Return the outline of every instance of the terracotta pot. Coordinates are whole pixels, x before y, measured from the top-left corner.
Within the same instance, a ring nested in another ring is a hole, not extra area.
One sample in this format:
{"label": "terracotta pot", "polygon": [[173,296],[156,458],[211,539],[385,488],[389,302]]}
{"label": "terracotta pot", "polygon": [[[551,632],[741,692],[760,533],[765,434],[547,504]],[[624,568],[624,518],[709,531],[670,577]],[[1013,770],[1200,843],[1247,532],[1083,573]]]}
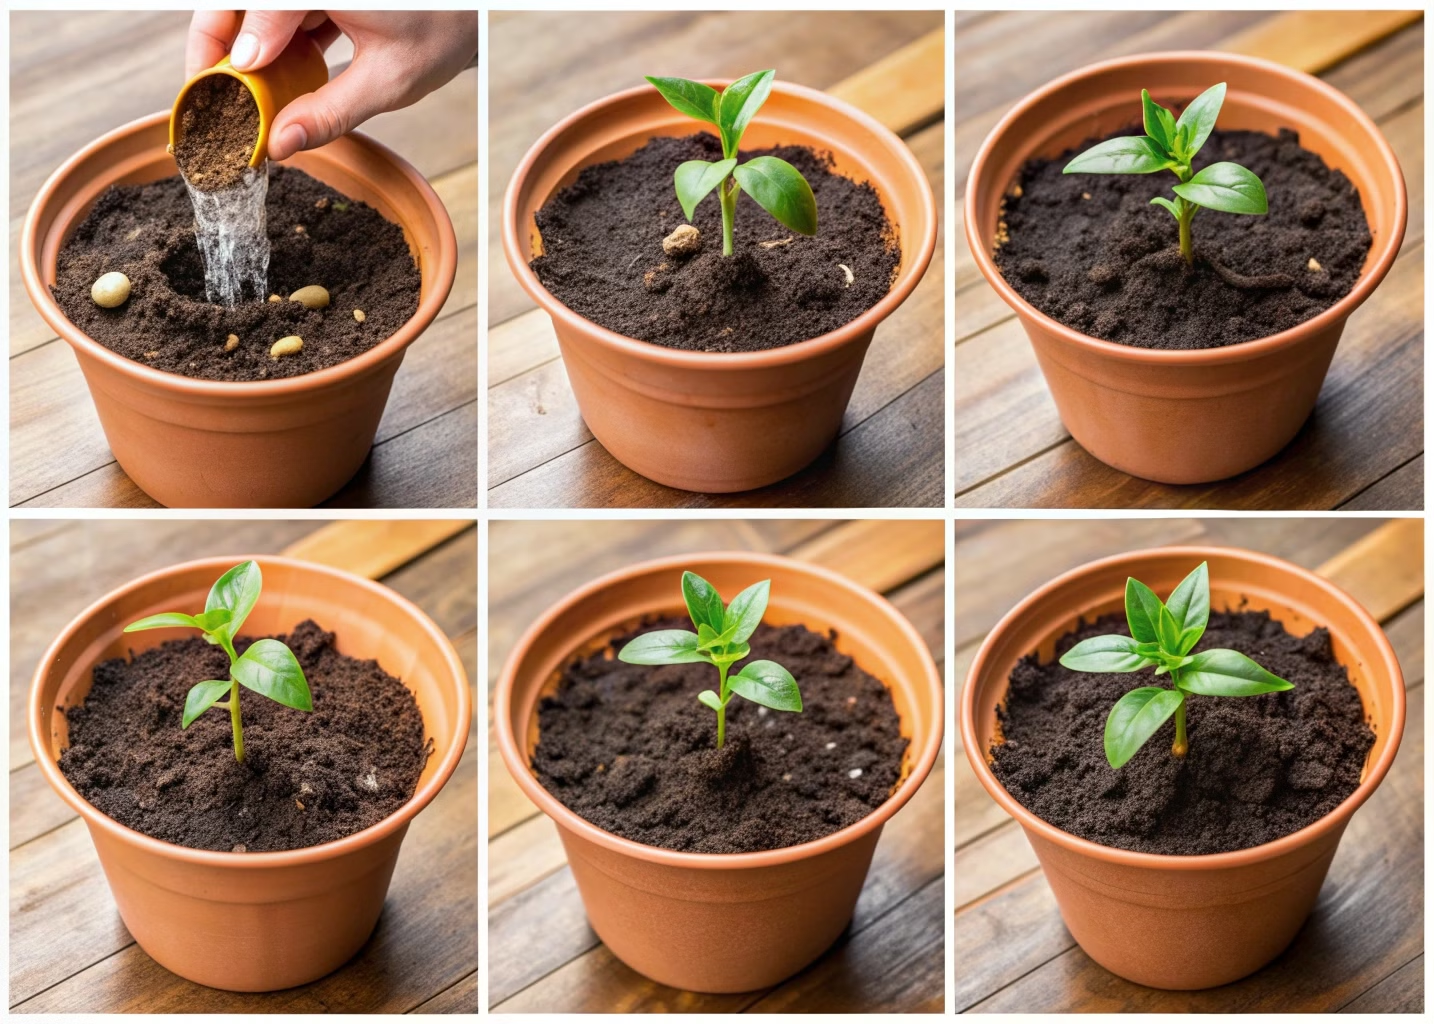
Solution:
{"label": "terracotta pot", "polygon": [[[1010,611],[987,637],[972,666],[961,702],[961,735],[969,761],[985,789],[1021,825],[1041,863],[1071,934],[1090,957],[1119,976],[1158,989],[1198,989],[1227,984],[1260,968],[1284,950],[1311,911],[1346,824],[1384,778],[1397,752],[1405,720],[1405,685],[1394,652],[1376,621],[1342,590],[1305,569],[1264,554],[1217,547],[1170,547],[1119,555],[1082,566],[1044,585]],[[1006,694],[1010,672],[1021,658],[1035,650],[1044,662],[1053,658],[1056,641],[1080,621],[1123,608],[1125,580],[1132,575],[1165,596],[1201,560],[1209,560],[1212,609],[1267,610],[1291,632],[1300,636],[1323,624],[1331,631],[1335,656],[1358,689],[1376,739],[1359,787],[1326,817],[1281,839],[1245,850],[1204,856],[1172,856],[1133,852],[1100,845],[1064,832],[1035,816],[1009,794],[990,771],[986,755],[998,733],[996,710]]]}
{"label": "terracotta pot", "polygon": [[462,756],[470,724],[471,700],[464,668],[446,637],[420,609],[381,584],[326,567],[273,556],[255,556],[263,571],[264,591],[243,632],[250,635],[283,632],[308,616],[336,633],[340,652],[359,659],[375,659],[413,690],[434,748],[411,800],[376,825],[337,841],[294,851],[240,854],[196,850],[157,840],[120,825],[83,799],[59,770],[56,758],[69,742],[63,709],[84,701],[95,663],[195,634],[181,629],[122,634],[124,624],[160,611],[202,607],[211,584],[241,556],[190,562],[155,572],[110,593],[80,614],[51,645],[35,672],[28,703],[29,738],[38,766],[52,788],[85,820],[124,924],[142,948],[166,969],[199,984],[234,991],[269,991],[308,983],[340,967],[365,943],[376,924],[407,826],[447,782]]}
{"label": "terracotta pot", "polygon": [[[1372,293],[1394,263],[1406,228],[1407,198],[1400,165],[1378,128],[1351,100],[1319,79],[1261,59],[1214,52],[1174,52],[1139,55],[1103,62],[1061,77],[1022,100],[989,134],[972,165],[965,201],[967,240],[980,271],[1022,321],[1066,428],[1089,453],[1118,470],[1154,481],[1176,484],[1209,482],[1236,475],[1274,456],[1294,437],[1312,410],[1347,319]],[[1273,133],[1284,126],[1298,131],[1302,145],[1345,173],[1358,188],[1374,241],[1362,273],[1351,292],[1328,309],[1296,327],[1268,337],[1217,349],[1173,351],[1131,347],[1087,336],[1047,316],[1023,299],[1004,279],[990,257],[1003,198],[1024,163],[1033,157],[1054,156],[1086,140],[1140,122],[1139,90],[1146,87],[1159,101],[1184,103],[1221,80],[1229,84],[1218,127]]]}
{"label": "terracotta pot", "polygon": [[394,334],[358,357],[317,372],[279,380],[248,383],[199,380],[157,370],[119,355],[84,334],[65,317],[51,295],[59,249],[108,185],[149,182],[178,173],[167,148],[169,111],[137,120],[96,140],[62,165],[41,188],[26,218],[20,250],[25,289],[43,320],[74,349],[115,459],[138,486],[164,505],[188,507],[307,507],[333,495],[355,474],[367,456],[403,353],[436,316],[450,291],[456,268],[456,242],[450,220],[438,196],[415,169],[385,147],[356,133],[284,162],[371,206],[402,227],[422,274],[418,312]]}
{"label": "terracotta pot", "polygon": [[569,379],[588,429],[617,460],[645,477],[675,488],[713,493],[742,491],[772,484],[807,466],[835,439],[874,330],[906,300],[925,272],[934,251],[937,221],[932,190],[918,161],[899,138],[867,115],[818,91],[779,81],[742,141],[748,148],[797,143],[833,153],[837,172],[872,183],[900,237],[904,256],[891,290],[877,305],[836,331],[786,347],[753,353],[683,352],[619,335],[576,314],[543,287],[527,263],[542,250],[534,214],[554,193],[573,182],[583,167],[628,156],[656,136],[683,136],[702,130],[700,125],[671,108],[653,88],[644,85],[590,104],[552,128],[529,150],[514,175],[504,200],[503,241],[508,264],[525,291],[551,316]]}
{"label": "terracotta pot", "polygon": [[[776,984],[811,962],[835,941],[850,920],[883,824],[913,796],[938,757],[943,729],[943,688],[929,651],[913,627],[885,599],[828,570],[774,555],[715,553],[666,558],[633,566],[585,585],[548,610],[521,638],[505,665],[494,692],[494,720],[503,761],[521,789],[556,824],[593,929],[614,954],[633,969],[664,985],[699,992],[744,992]],[[863,820],[817,841],[774,851],[729,855],[684,853],[640,844],[599,829],[565,807],[539,784],[528,765],[537,740],[537,702],[555,687],[561,667],[651,614],[681,611],[680,574],[690,568],[730,595],[758,579],[772,579],[771,603],[765,621],[778,624],[802,623],[817,631],[837,630],[837,647],[888,684],[909,743],[903,780],[888,800]]]}

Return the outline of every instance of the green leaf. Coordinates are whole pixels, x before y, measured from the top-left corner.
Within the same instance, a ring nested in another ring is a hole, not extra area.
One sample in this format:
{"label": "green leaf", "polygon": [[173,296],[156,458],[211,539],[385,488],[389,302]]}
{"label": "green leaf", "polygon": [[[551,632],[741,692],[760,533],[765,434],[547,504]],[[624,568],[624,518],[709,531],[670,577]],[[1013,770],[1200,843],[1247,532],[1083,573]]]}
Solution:
{"label": "green leaf", "polygon": [[1184,156],[1187,162],[1202,148],[1214,128],[1226,94],[1226,83],[1219,83],[1203,92],[1184,109],[1176,123],[1177,130],[1184,132],[1183,144],[1185,148]]}
{"label": "green leaf", "polygon": [[304,711],[312,711],[312,699],[304,673],[292,651],[280,641],[272,639],[260,639],[251,645],[231,667],[232,676],[243,686],[286,706]]}
{"label": "green leaf", "polygon": [[708,123],[717,124],[717,111],[720,97],[716,90],[702,83],[680,78],[645,76],[647,81],[652,84],[669,104],[683,114]]}
{"label": "green leaf", "polygon": [[1174,118],[1171,112],[1151,99],[1148,90],[1142,89],[1143,124],[1147,136],[1153,140],[1167,156],[1172,153],[1176,131]]}
{"label": "green leaf", "polygon": [[197,684],[190,689],[187,695],[183,712],[181,728],[186,729],[193,721],[226,695],[231,692],[232,682],[228,680],[208,680]]}
{"label": "green leaf", "polygon": [[730,689],[749,700],[775,710],[793,712],[800,712],[802,708],[801,696],[795,679],[784,667],[772,661],[758,660],[744,665],[741,672],[728,680]]}
{"label": "green leaf", "polygon": [[214,632],[231,639],[236,635],[258,600],[262,589],[262,577],[260,568],[255,561],[249,560],[228,570],[212,587],[206,602],[206,612],[223,609],[231,613],[230,621]]}
{"label": "green leaf", "polygon": [[181,627],[194,628],[202,628],[194,617],[183,613],[167,612],[149,616],[125,626],[123,632],[127,633],[159,628]]}
{"label": "green leaf", "polygon": [[746,657],[750,654],[750,646],[745,643],[738,642],[728,644],[721,649],[711,653],[711,660],[714,664],[723,665],[729,665]]}
{"label": "green leaf", "polygon": [[1184,694],[1177,690],[1170,690],[1157,687],[1143,687],[1128,692],[1112,708],[1107,720],[1104,736],[1104,746],[1108,762],[1114,770],[1122,767],[1160,728],[1176,711],[1184,701]]}
{"label": "green leaf", "polygon": [[1160,640],[1157,626],[1162,603],[1154,592],[1140,581],[1128,577],[1125,596],[1125,605],[1128,625],[1134,638],[1143,643],[1154,643]]}
{"label": "green leaf", "polygon": [[1180,641],[1180,628],[1169,608],[1162,604],[1159,615],[1157,626],[1159,633],[1159,641],[1164,654],[1177,654]]}
{"label": "green leaf", "polygon": [[725,621],[728,627],[737,626],[731,640],[738,642],[743,642],[749,639],[761,621],[768,605],[770,589],[770,580],[764,580],[745,589],[734,598],[725,611]]}
{"label": "green leaf", "polygon": [[1292,689],[1293,684],[1271,673],[1240,652],[1224,649],[1211,649],[1194,655],[1187,668],[1182,671],[1178,684],[1180,688],[1189,692],[1209,696],[1249,696]]}
{"label": "green leaf", "polygon": [[1150,205],[1158,205],[1164,208],[1173,216],[1178,220],[1180,216],[1180,211],[1176,204],[1166,198],[1158,196],[1150,200]]}
{"label": "green leaf", "polygon": [[684,162],[678,166],[674,174],[674,185],[677,196],[688,221],[692,220],[697,205],[731,173],[736,164],[736,158],[714,162],[696,160]]}
{"label": "green leaf", "polygon": [[1265,214],[1268,210],[1267,196],[1262,182],[1253,172],[1233,162],[1221,162],[1207,166],[1197,173],[1187,182],[1173,186],[1173,191],[1183,198],[1200,206],[1222,212],[1253,215]]}
{"label": "green leaf", "polygon": [[709,689],[699,693],[697,699],[703,704],[716,711],[720,711],[724,706],[718,695],[713,691]]}
{"label": "green leaf", "polygon": [[1180,632],[1178,652],[1183,655],[1187,654],[1195,645],[1203,634],[1205,626],[1201,625],[1188,627]]}
{"label": "green leaf", "polygon": [[817,231],[817,209],[815,199],[810,186],[797,169],[785,161],[772,156],[760,156],[735,168],[733,174],[740,185],[758,204],[786,228],[805,235],[815,235]]}
{"label": "green leaf", "polygon": [[618,659],[626,663],[640,665],[657,665],[705,662],[710,660],[698,651],[699,641],[698,635],[684,630],[657,630],[639,636],[628,642],[618,654]]}
{"label": "green leaf", "polygon": [[701,577],[689,571],[682,574],[682,591],[689,614],[695,626],[699,627],[704,623],[720,634],[724,627],[724,604],[717,590]]}
{"label": "green leaf", "polygon": [[[1188,630],[1196,629],[1196,640],[1203,633],[1208,623],[1209,613],[1209,591],[1208,562],[1203,562],[1186,576],[1171,594],[1166,604],[1180,630],[1179,641],[1183,646]],[[1186,653],[1193,645],[1193,640],[1189,645],[1178,648],[1180,653]]]}
{"label": "green leaf", "polygon": [[769,97],[775,73],[773,69],[747,75],[730,84],[722,93],[718,110],[718,123],[723,135],[725,156],[735,157],[743,133],[757,112]]}
{"label": "green leaf", "polygon": [[1074,158],[1065,167],[1063,173],[1145,174],[1164,170],[1173,165],[1173,161],[1161,151],[1157,142],[1147,136],[1130,136],[1108,140],[1092,147]]}
{"label": "green leaf", "polygon": [[1070,670],[1085,672],[1109,672],[1118,673],[1131,672],[1155,663],[1153,659],[1142,653],[1135,639],[1116,634],[1108,634],[1087,639],[1075,645],[1060,658],[1060,664]]}
{"label": "green leaf", "polygon": [[226,608],[217,608],[194,617],[194,625],[208,633],[212,633],[232,621],[232,613]]}

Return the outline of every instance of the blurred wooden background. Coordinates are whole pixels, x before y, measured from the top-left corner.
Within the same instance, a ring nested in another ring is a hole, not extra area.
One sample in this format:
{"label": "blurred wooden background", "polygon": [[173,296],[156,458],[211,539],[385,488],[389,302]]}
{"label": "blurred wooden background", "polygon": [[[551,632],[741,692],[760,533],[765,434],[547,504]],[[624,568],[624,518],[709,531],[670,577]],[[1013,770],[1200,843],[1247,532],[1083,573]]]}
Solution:
{"label": "blurred wooden background", "polygon": [[[1424,32],[1421,12],[1129,11],[1114,12],[958,12],[955,36],[955,206],[951,228],[956,234],[954,491],[958,507],[1036,507],[1422,510],[1423,506]],[[1287,449],[1266,464],[1229,481],[1180,488],[1139,480],[1097,462],[1068,435],[1057,413],[1024,332],[1011,311],[978,272],[966,243],[962,204],[971,163],[990,129],[1020,98],[1056,76],[1106,58],[1147,51],[1209,48],[1261,56],[1314,73],[1345,93],[1379,125],[1402,165],[1409,196],[1409,219],[1401,253],[1385,280],[1348,323],[1312,417]]]}
{"label": "blurred wooden background", "polygon": [[136,945],[120,919],[83,821],[50,789],[33,761],[26,734],[25,709],[31,677],[45,649],[70,620],[106,592],[146,573],[184,560],[224,553],[282,553],[373,577],[422,607],[454,642],[471,683],[476,684],[477,620],[477,528],[470,522],[178,521],[26,520],[11,522],[9,941],[9,1004],[12,1012],[365,1013],[477,1013],[477,713],[463,757],[448,783],[410,826],[375,934],[353,959],[333,974],[306,986],[269,994],[228,993],[190,983],[159,966]]}
{"label": "blurred wooden background", "polygon": [[[190,14],[175,11],[79,12],[22,11],[10,13],[10,504],[55,507],[157,507],[115,464],[71,348],[48,329],[26,296],[19,270],[19,237],[30,203],[47,177],[82,146],[127,122],[171,107],[183,79],[184,42]],[[452,218],[460,255],[453,289],[438,318],[409,349],[397,376],[369,459],[347,486],[325,504],[330,507],[471,508],[477,505],[477,69],[468,70],[412,107],[370,119],[360,130],[394,149],[430,180]],[[331,65],[352,58],[352,45],[342,37],[325,55]]]}
{"label": "blurred wooden background", "polygon": [[583,105],[642,82],[645,74],[735,78],[761,68],[776,67],[779,79],[827,90],[872,115],[903,137],[925,169],[942,210],[945,145],[943,15],[939,12],[652,12],[635,13],[495,12],[489,17],[489,278],[488,397],[489,502],[491,507],[829,507],[942,506],[944,489],[944,231],[923,281],[896,313],[878,329],[835,444],[809,468],[774,486],[735,495],[701,495],[669,489],[638,476],[612,458],[586,429],[569,386],[549,317],[530,300],[509,271],[501,246],[502,201],[520,157],[548,128]]}
{"label": "blurred wooden background", "polygon": [[1264,969],[1234,984],[1201,992],[1168,992],[1145,988],[1115,977],[1084,954],[1065,929],[1048,885],[1022,831],[981,787],[955,734],[955,912],[954,916],[955,1012],[1422,1012],[1424,1007],[1424,678],[1423,521],[1325,517],[1296,519],[957,521],[955,552],[955,676],[963,686],[979,645],[1001,616],[1036,587],[1068,569],[1109,554],[1168,543],[1203,543],[1248,547],[1314,569],[1350,592],[1383,625],[1402,665],[1409,707],[1400,750],[1384,782],[1348,825],[1314,912],[1289,949]]}
{"label": "blurred wooden background", "polygon": [[[589,927],[555,827],[517,788],[501,759],[490,728],[488,795],[488,1002],[493,1012],[940,1012],[944,999],[944,756],[910,802],[885,827],[851,925],[833,947],[806,970],[771,990],[736,995],[706,995],[665,988],[633,971],[609,953]],[[642,560],[678,553],[728,549],[781,553],[827,566],[885,594],[915,624],[944,672],[944,525],[939,521],[606,521],[598,522],[493,522],[489,538],[489,684],[493,682],[521,633],[554,602],[587,580]]]}

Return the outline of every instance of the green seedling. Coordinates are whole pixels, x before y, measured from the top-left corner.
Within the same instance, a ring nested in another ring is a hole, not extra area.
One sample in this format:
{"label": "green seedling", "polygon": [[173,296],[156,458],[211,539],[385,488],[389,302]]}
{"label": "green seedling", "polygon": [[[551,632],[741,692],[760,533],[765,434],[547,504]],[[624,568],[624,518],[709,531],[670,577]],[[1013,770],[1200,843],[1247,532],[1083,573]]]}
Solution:
{"label": "green seedling", "polygon": [[745,664],[737,674],[729,676],[731,666],[751,653],[747,641],[760,623],[769,601],[770,579],[745,588],[725,608],[720,594],[710,583],[692,572],[684,572],[681,585],[686,606],[697,632],[682,630],[658,630],[635,637],[618,654],[620,660],[635,665],[663,665],[705,662],[718,668],[719,691],[703,690],[696,699],[717,713],[717,749],[721,749],[725,740],[725,716],[727,706],[736,694],[775,711],[802,712],[802,700],[796,680],[784,667],[772,661],[756,660]]}
{"label": "green seedling", "polygon": [[1269,210],[1264,184],[1251,170],[1232,162],[1216,162],[1194,174],[1191,163],[1213,130],[1226,93],[1226,83],[1220,83],[1204,91],[1176,118],[1171,111],[1153,101],[1147,90],[1141,90],[1145,135],[1109,139],[1076,156],[1065,168],[1063,173],[1142,174],[1171,170],[1180,181],[1173,187],[1174,201],[1158,195],[1150,202],[1167,210],[1178,222],[1180,251],[1188,264],[1194,263],[1190,224],[1201,207],[1233,214],[1262,215]]}
{"label": "green seedling", "polygon": [[799,171],[788,162],[772,156],[759,156],[739,165],[737,157],[742,135],[770,93],[775,72],[770,69],[744,76],[720,92],[702,83],[679,78],[646,77],[648,82],[679,112],[718,127],[724,159],[717,162],[694,160],[679,164],[674,175],[675,191],[689,223],[698,204],[716,188],[721,206],[724,256],[732,256],[734,219],[738,196],[743,190],[785,227],[804,235],[817,234],[817,209],[812,189]]}
{"label": "green seedling", "polygon": [[1190,654],[1207,627],[1209,614],[1208,563],[1202,563],[1183,580],[1165,603],[1148,587],[1131,577],[1127,580],[1125,603],[1130,636],[1115,634],[1095,637],[1080,642],[1059,659],[1062,666],[1078,672],[1127,673],[1155,666],[1155,676],[1169,675],[1173,690],[1151,685],[1129,691],[1114,705],[1108,717],[1104,735],[1104,750],[1111,768],[1119,769],[1151,738],[1172,715],[1176,718],[1172,755],[1183,758],[1189,750],[1186,729],[1186,696],[1192,694],[1220,697],[1250,696],[1291,689],[1293,684],[1270,673],[1245,655],[1230,649],[1212,649]]}
{"label": "green seedling", "polygon": [[197,682],[187,694],[180,727],[185,728],[212,706],[230,711],[235,758],[242,763],[244,759],[243,729],[240,714],[239,690],[241,686],[297,710],[312,711],[312,697],[302,669],[291,649],[277,639],[260,639],[251,644],[241,656],[236,654],[233,640],[260,597],[262,582],[260,568],[252,559],[225,572],[210,590],[204,612],[194,616],[172,611],[147,617],[125,626],[126,633],[159,628],[187,627],[200,629],[208,643],[222,647],[230,659],[230,679]]}

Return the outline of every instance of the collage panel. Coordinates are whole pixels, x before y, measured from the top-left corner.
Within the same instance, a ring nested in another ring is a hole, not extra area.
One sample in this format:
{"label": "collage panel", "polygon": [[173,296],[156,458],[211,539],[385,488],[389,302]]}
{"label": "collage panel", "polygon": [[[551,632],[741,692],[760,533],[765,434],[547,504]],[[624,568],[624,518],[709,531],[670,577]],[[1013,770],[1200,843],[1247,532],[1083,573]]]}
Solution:
{"label": "collage panel", "polygon": [[1275,518],[956,520],[954,644],[964,682],[957,701],[963,757],[955,761],[955,1012],[1088,1012],[1418,1011],[1423,1007],[1424,857],[1424,521],[1420,519]]}
{"label": "collage panel", "polygon": [[10,523],[10,1010],[21,1013],[478,1012],[478,721],[474,712],[478,654],[478,527],[471,521],[25,520]]}
{"label": "collage panel", "polygon": [[652,11],[640,12],[494,11],[489,24],[488,506],[492,508],[790,508],[943,507],[944,499],[944,32],[942,11]]}
{"label": "collage panel", "polygon": [[956,185],[966,237],[956,270],[954,497],[956,508],[1141,508],[1406,511],[1424,509],[1424,29],[1422,11],[1239,11],[1013,11],[958,13],[954,40]]}
{"label": "collage panel", "polygon": [[942,520],[728,519],[716,520],[492,521],[487,565],[491,727],[487,800],[487,1008],[492,1013],[651,1012],[942,1012],[945,986],[945,762],[943,757],[946,529]]}

